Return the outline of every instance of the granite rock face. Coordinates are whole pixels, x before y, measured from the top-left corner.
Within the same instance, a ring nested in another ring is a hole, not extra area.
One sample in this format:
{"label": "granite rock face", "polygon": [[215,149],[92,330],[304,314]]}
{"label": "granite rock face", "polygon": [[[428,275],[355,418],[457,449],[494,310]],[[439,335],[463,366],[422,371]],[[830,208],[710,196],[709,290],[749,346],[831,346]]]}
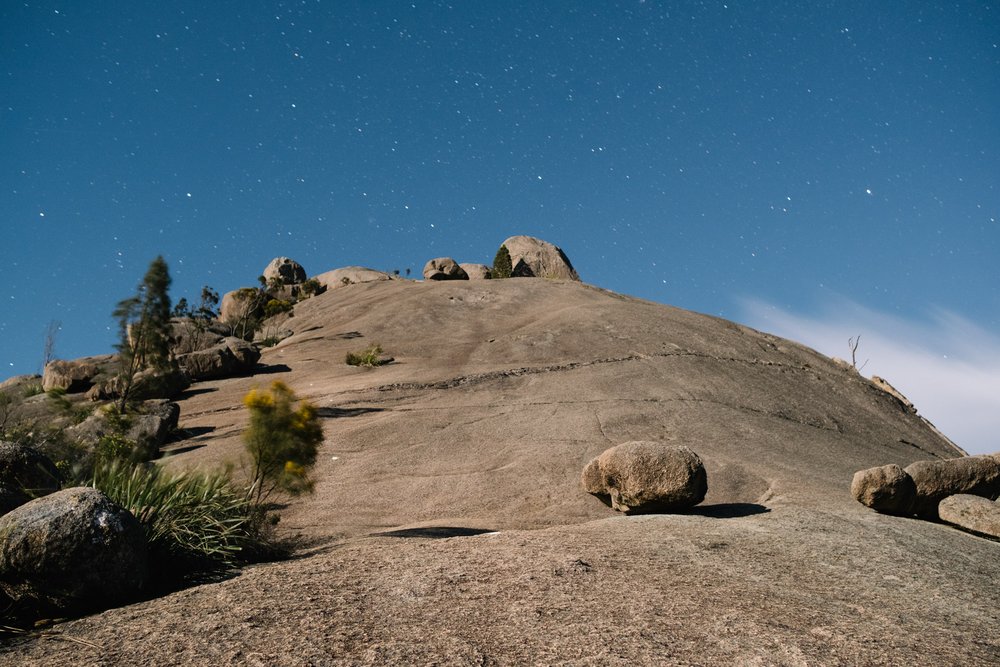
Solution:
{"label": "granite rock face", "polygon": [[506,246],[511,257],[512,277],[529,277],[550,278],[580,281],[580,277],[565,254],[559,247],[538,238],[527,236],[514,236],[505,240],[502,245]]}
{"label": "granite rock face", "polygon": [[859,471],[854,476],[851,487],[851,493],[858,502],[881,513],[902,516],[911,515],[916,496],[916,486],[912,478],[898,465],[891,464]]}

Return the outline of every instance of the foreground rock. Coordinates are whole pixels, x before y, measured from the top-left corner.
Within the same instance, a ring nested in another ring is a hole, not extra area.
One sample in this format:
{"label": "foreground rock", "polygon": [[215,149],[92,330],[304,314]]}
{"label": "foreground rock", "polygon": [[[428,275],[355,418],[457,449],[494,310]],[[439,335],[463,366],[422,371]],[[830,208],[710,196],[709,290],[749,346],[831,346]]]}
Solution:
{"label": "foreground rock", "polygon": [[286,257],[277,257],[272,260],[264,270],[263,277],[270,282],[276,279],[285,285],[290,285],[299,284],[305,281],[307,275],[305,270],[298,262]]}
{"label": "foreground rock", "polygon": [[959,494],[968,494],[980,496],[993,500],[1000,496],[1000,462],[991,456],[977,456],[935,461],[918,461],[908,466],[905,470],[913,480],[916,486],[916,497],[913,510],[916,515],[926,519],[934,520],[938,519],[938,504],[946,497]]}
{"label": "foreground rock", "polygon": [[902,516],[911,515],[916,496],[916,486],[912,478],[898,465],[892,464],[859,471],[854,475],[851,487],[851,492],[855,499],[859,502],[881,513]]}
{"label": "foreground rock", "polygon": [[255,345],[236,337],[226,337],[212,347],[178,356],[177,361],[191,379],[197,381],[223,378],[251,374],[260,358],[260,352]]}
{"label": "foreground rock", "polygon": [[148,573],[146,540],[142,527],[130,513],[115,504],[101,492],[91,488],[71,488],[39,498],[19,507],[0,518],[0,589],[16,602],[28,603],[50,612],[73,613],[110,607],[133,598],[146,582]]}
{"label": "foreground rock", "polygon": [[968,531],[1000,539],[1000,503],[975,495],[957,494],[948,497],[941,501],[938,506],[939,515],[941,520]]}
{"label": "foreground rock", "polygon": [[707,479],[704,467],[699,457],[690,448],[645,441],[636,441],[622,444],[607,450],[588,464],[582,473],[582,484],[587,492],[602,497],[609,497],[613,508],[626,514],[676,511],[692,507],[703,500],[707,492]]}
{"label": "foreground rock", "polygon": [[429,260],[423,270],[423,276],[425,280],[468,280],[469,277],[453,258],[443,257]]}
{"label": "foreground rock", "polygon": [[58,491],[61,487],[59,472],[50,459],[31,447],[19,443],[7,442],[0,442],[0,514],[4,514],[36,498]]}
{"label": "foreground rock", "polygon": [[514,236],[505,240],[502,245],[506,246],[511,258],[512,277],[532,277],[561,279],[579,281],[579,276],[568,258],[560,248],[546,241],[528,236]]}

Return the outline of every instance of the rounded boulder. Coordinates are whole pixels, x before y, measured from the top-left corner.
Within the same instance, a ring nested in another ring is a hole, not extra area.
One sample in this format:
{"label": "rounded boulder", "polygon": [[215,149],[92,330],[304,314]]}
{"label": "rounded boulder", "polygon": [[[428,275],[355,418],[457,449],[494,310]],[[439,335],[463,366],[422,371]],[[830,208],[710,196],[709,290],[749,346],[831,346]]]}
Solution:
{"label": "rounded boulder", "polygon": [[891,464],[859,471],[855,473],[851,486],[851,493],[858,502],[881,513],[900,516],[907,516],[911,514],[916,496],[916,487],[912,478],[899,465]]}
{"label": "rounded boulder", "polygon": [[468,280],[469,276],[454,259],[446,257],[442,257],[429,260],[423,270],[423,277],[427,280]]}
{"label": "rounded boulder", "polygon": [[579,276],[566,255],[560,248],[546,241],[533,237],[523,235],[510,237],[501,244],[506,247],[511,257],[511,277],[531,277],[560,279],[580,281]]}
{"label": "rounded boulder", "polygon": [[696,453],[687,447],[647,441],[632,441],[610,448],[591,461],[584,469],[581,480],[585,491],[601,498],[615,509],[627,514],[668,512],[687,509],[701,502],[707,493],[707,477],[703,463]]}
{"label": "rounded boulder", "polygon": [[0,587],[12,600],[33,605],[44,611],[74,613],[106,608],[129,600],[144,586],[148,576],[147,545],[143,528],[131,513],[115,504],[99,490],[76,486],[34,500],[0,517]]}
{"label": "rounded boulder", "polygon": [[286,257],[276,257],[267,265],[262,274],[265,279],[270,282],[274,279],[280,280],[282,284],[287,285],[299,284],[305,282],[307,275],[305,270],[298,262]]}
{"label": "rounded boulder", "polygon": [[913,480],[916,486],[916,498],[913,512],[924,519],[938,520],[938,504],[946,497],[959,494],[967,494],[981,496],[994,501],[1000,494],[1000,461],[990,455],[932,461],[918,461],[908,466],[905,470]]}

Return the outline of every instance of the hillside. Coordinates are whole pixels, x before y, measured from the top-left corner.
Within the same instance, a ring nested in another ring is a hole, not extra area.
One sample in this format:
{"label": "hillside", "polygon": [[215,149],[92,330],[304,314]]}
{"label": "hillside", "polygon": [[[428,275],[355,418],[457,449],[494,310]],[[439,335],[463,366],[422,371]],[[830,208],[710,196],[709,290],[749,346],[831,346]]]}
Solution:
{"label": "hillside", "polygon": [[[282,528],[310,545],[298,559],[253,567],[236,577],[67,623],[60,630],[98,646],[38,641],[12,646],[8,657],[23,664],[523,664],[565,662],[571,664],[994,664],[1000,657],[1000,597],[992,583],[1000,574],[1000,545],[938,524],[874,514],[850,498],[852,473],[870,466],[963,455],[959,449],[894,397],[852,371],[805,347],[731,322],[623,296],[571,281],[518,279],[438,282],[387,281],[341,286],[300,303],[284,325],[293,335],[264,351],[255,376],[198,383],[181,399],[181,426],[192,433],[166,465],[208,467],[239,461],[246,415],[239,401],[250,388],[280,379],[321,408],[325,432],[314,495],[293,501],[283,512]],[[641,439],[687,444],[701,456],[708,470],[709,496],[692,511],[677,515],[620,516],[580,489],[579,473],[589,460],[613,444]],[[347,366],[344,355],[378,342],[394,362],[372,370]]]}

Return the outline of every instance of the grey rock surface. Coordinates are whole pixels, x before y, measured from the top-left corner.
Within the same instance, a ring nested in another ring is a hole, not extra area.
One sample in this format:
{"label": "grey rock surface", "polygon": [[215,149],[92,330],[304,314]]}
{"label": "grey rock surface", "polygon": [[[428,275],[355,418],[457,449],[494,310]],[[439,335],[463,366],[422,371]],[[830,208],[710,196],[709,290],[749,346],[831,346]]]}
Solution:
{"label": "grey rock surface", "polygon": [[851,493],[858,502],[881,513],[903,516],[911,516],[916,498],[916,486],[912,478],[898,464],[890,464],[859,471],[854,475],[851,486]]}
{"label": "grey rock surface", "polygon": [[923,460],[912,463],[905,470],[915,482],[917,493],[913,511],[922,518],[933,520],[938,518],[937,503],[949,496],[959,494],[977,495],[994,500],[1000,495],[1000,462],[991,456],[977,456],[952,459],[943,461]]}
{"label": "grey rock surface", "polygon": [[[570,281],[516,280],[421,282],[400,280],[355,284],[297,304],[289,339],[261,353],[269,374],[207,381],[181,399],[181,427],[196,433],[185,452],[162,461],[170,469],[215,469],[242,456],[246,413],[240,401],[250,388],[280,379],[317,406],[325,428],[312,495],[290,499],[277,528],[310,544],[293,560],[250,567],[239,576],[59,625],[60,632],[101,646],[36,639],[8,648],[1,658],[19,665],[98,664],[465,664],[692,665],[930,664],[993,665],[1000,654],[1000,566],[995,543],[932,523],[878,514],[858,504],[846,488],[856,471],[876,466],[960,457],[963,452],[884,392],[808,347],[728,321],[629,297]],[[618,516],[580,489],[580,470],[608,447],[635,439],[690,445],[702,459],[710,482],[705,501],[681,514]],[[364,372],[343,363],[344,355],[378,342],[397,362]]]}
{"label": "grey rock surface", "polygon": [[132,515],[109,500],[103,493],[92,488],[69,488],[34,500],[0,517],[0,588],[14,601],[31,603],[51,612],[72,613],[111,606],[126,601],[139,593],[148,576],[147,551],[143,529]]}
{"label": "grey rock surface", "polygon": [[44,369],[42,380],[42,386],[45,391],[60,389],[68,393],[79,393],[87,391],[95,383],[95,379],[101,372],[100,364],[93,358],[87,358],[73,360],[57,360],[49,362]]}
{"label": "grey rock surface", "polygon": [[941,520],[968,531],[998,539],[1000,539],[1000,503],[980,496],[965,494],[957,494],[941,500],[938,506],[939,515]]}
{"label": "grey rock surface", "polygon": [[588,493],[608,498],[612,508],[627,514],[679,511],[692,507],[703,501],[708,489],[705,468],[697,454],[687,447],[648,441],[633,441],[610,448],[588,463],[582,474],[582,485]]}

